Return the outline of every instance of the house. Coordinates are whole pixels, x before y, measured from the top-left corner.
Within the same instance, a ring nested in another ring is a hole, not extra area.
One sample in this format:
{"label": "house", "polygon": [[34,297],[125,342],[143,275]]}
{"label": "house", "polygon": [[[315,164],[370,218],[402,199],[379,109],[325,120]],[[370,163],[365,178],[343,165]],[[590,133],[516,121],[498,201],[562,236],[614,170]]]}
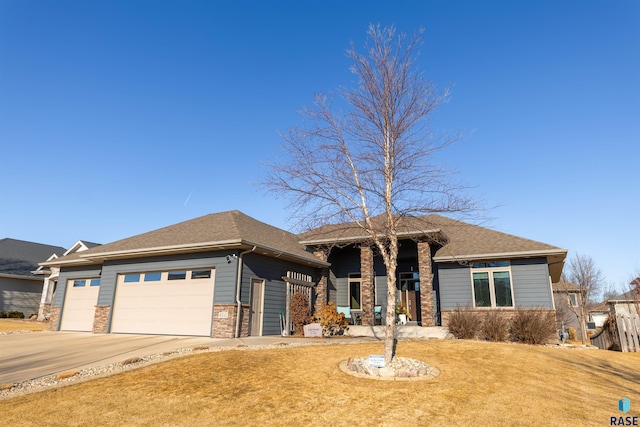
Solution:
{"label": "house", "polygon": [[61,247],[26,241],[8,238],[2,238],[0,242],[0,311],[6,312],[11,311],[21,312],[27,317],[38,313],[39,306],[43,285],[43,278],[34,272],[38,269],[38,263],[55,253],[62,254],[65,250]]}
{"label": "house", "polygon": [[[42,267],[59,268],[58,287],[51,307],[51,329],[90,331],[98,333],[129,333],[197,335],[225,338],[252,335],[281,334],[281,321],[287,319],[289,296],[296,292],[307,293],[313,305],[329,301],[360,311],[363,325],[373,325],[375,306],[386,308],[386,273],[381,259],[365,235],[352,223],[333,225],[296,235],[258,221],[238,211],[229,211],[205,216],[44,262]],[[411,311],[413,322],[423,326],[446,325],[448,315],[459,306],[468,306],[481,311],[498,310],[508,313],[519,307],[554,308],[551,282],[559,280],[567,250],[436,215],[423,217],[404,219],[400,225],[400,247],[398,257],[398,295]]]}
{"label": "house", "polygon": [[[556,319],[558,323],[558,330],[566,333],[571,326],[576,332],[576,339],[582,340],[582,330],[579,318],[581,310],[582,298],[581,287],[572,283],[562,281],[557,283],[553,283],[553,287],[554,301],[556,309]],[[587,329],[587,324],[585,324],[585,332]]]}

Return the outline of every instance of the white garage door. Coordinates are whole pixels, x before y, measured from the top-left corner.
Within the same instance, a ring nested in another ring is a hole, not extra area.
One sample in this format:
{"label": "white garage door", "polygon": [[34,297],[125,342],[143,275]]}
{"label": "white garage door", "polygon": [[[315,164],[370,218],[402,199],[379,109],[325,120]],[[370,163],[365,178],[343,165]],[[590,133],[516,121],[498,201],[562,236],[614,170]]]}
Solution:
{"label": "white garage door", "polygon": [[111,332],[123,333],[210,336],[212,325],[214,285],[214,276],[215,270],[212,268],[181,271],[160,271],[119,275],[117,284]]}
{"label": "white garage door", "polygon": [[94,278],[78,279],[69,280],[67,284],[60,329],[68,331],[92,331],[96,306],[100,285],[100,279]]}

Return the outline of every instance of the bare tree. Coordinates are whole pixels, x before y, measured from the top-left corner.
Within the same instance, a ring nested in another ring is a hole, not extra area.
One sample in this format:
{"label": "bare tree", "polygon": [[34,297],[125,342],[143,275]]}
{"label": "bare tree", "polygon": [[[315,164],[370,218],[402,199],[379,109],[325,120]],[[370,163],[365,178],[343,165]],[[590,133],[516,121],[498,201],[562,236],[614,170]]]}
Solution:
{"label": "bare tree", "polygon": [[301,111],[307,125],[291,128],[283,137],[284,158],[271,166],[271,173],[266,183],[270,190],[290,198],[295,217],[308,228],[343,222],[353,222],[364,231],[381,256],[386,267],[387,283],[386,337],[384,348],[385,360],[390,363],[394,355],[396,287],[396,273],[398,249],[398,223],[401,218],[430,213],[465,212],[473,208],[472,203],[461,191],[463,187],[453,182],[451,173],[435,164],[435,154],[452,143],[456,137],[434,138],[428,128],[428,119],[436,107],[447,100],[448,92],[438,90],[435,84],[417,71],[415,62],[422,29],[410,40],[402,34],[396,35],[396,28],[370,25],[364,54],[359,53],[352,44],[346,55],[353,61],[350,71],[357,77],[357,86],[338,90],[339,100],[346,110],[336,112],[329,97],[316,94],[314,107]]}
{"label": "bare tree", "polygon": [[569,273],[561,279],[560,286],[568,287],[567,282],[574,284],[579,288],[578,292],[579,296],[576,307],[569,303],[569,308],[577,318],[580,325],[582,344],[586,344],[586,331],[585,324],[588,313],[588,307],[598,295],[605,283],[604,278],[601,272],[596,266],[592,258],[585,255],[576,254],[569,262]]}

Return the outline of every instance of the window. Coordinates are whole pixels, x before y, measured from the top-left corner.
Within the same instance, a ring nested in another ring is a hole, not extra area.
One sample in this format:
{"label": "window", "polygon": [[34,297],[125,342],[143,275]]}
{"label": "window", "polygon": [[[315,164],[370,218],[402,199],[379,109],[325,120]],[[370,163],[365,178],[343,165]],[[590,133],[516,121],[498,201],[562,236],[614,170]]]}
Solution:
{"label": "window", "polygon": [[569,303],[571,306],[576,307],[578,306],[577,295],[578,294],[573,293],[569,293],[568,295]]}
{"label": "window", "polygon": [[148,272],[144,274],[144,282],[151,282],[160,281],[161,279],[161,272]]}
{"label": "window", "polygon": [[168,280],[185,280],[186,278],[186,271],[175,271],[173,272],[169,272],[168,275]]}
{"label": "window", "polygon": [[475,307],[513,307],[513,300],[510,276],[510,266],[508,261],[498,261],[496,262],[486,262],[474,263],[472,266],[472,279]]}
{"label": "window", "polygon": [[126,274],[124,277],[124,282],[127,283],[132,283],[139,282],[140,280],[140,274],[138,273],[134,273],[136,274]]}
{"label": "window", "polygon": [[348,285],[349,295],[349,305],[351,309],[357,310],[361,309],[361,273],[350,273],[348,279],[349,287]]}
{"label": "window", "polygon": [[86,285],[86,280],[74,280],[73,285],[73,287],[85,287]]}
{"label": "window", "polygon": [[100,286],[100,279],[91,279],[90,282],[90,286]]}
{"label": "window", "polygon": [[206,279],[211,278],[211,270],[195,270],[191,272],[191,279]]}

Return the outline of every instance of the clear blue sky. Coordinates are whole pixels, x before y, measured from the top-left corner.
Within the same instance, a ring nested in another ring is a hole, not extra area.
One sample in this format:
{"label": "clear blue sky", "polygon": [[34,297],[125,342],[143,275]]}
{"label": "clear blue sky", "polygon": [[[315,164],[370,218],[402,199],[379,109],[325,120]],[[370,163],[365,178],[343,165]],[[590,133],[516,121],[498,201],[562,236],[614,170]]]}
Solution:
{"label": "clear blue sky", "polygon": [[266,172],[260,163],[273,158],[280,142],[278,132],[299,123],[298,108],[311,104],[313,94],[353,83],[344,52],[351,40],[361,47],[369,23],[393,24],[406,33],[425,27],[419,67],[441,86],[452,85],[452,100],[432,117],[434,131],[461,131],[468,135],[442,157],[443,164],[461,171],[460,179],[477,187],[473,193],[493,209],[490,227],[592,256],[609,281],[617,285],[640,268],[640,8],[639,1],[286,1],[88,1],[0,0],[0,236],[68,247],[78,239],[105,243],[213,212],[238,209],[262,221],[288,229],[286,202],[269,197],[253,184]]}

